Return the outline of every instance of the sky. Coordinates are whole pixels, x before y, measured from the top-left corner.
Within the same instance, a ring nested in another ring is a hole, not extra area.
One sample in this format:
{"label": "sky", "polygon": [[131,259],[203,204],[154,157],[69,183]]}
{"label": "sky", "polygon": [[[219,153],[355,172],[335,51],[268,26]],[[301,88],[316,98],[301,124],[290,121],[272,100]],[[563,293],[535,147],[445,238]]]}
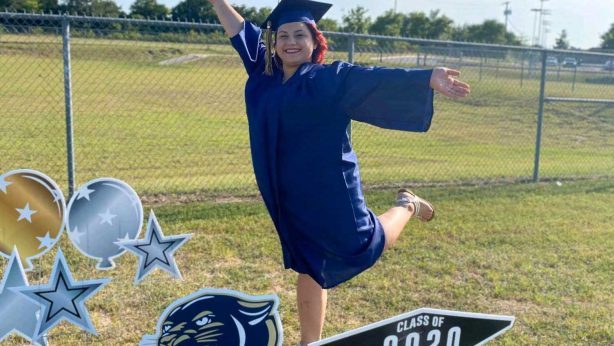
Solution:
{"label": "sky", "polygon": [[[509,2],[509,7],[512,12],[508,19],[508,30],[524,38],[527,43],[532,43],[536,13],[531,9],[538,9],[542,6],[551,13],[544,18],[549,22],[545,36],[545,41],[548,48],[552,47],[562,31],[566,29],[568,40],[573,47],[586,49],[599,46],[603,34],[609,30],[610,26],[614,21],[614,0],[532,0],[425,0],[419,1],[397,0],[342,0],[330,1],[334,5],[325,18],[331,18],[340,22],[343,15],[356,6],[361,6],[367,9],[369,16],[373,19],[388,10],[396,8],[398,12],[406,13],[415,12],[424,12],[428,14],[431,10],[436,10],[452,19],[455,25],[470,24],[479,24],[488,19],[494,19],[504,23],[505,19],[504,13],[505,7],[504,2]],[[275,0],[230,0],[231,3],[257,7],[273,7],[279,2]],[[118,0],[118,4],[127,11],[134,0]],[[157,0],[169,7],[173,7],[181,0]]]}

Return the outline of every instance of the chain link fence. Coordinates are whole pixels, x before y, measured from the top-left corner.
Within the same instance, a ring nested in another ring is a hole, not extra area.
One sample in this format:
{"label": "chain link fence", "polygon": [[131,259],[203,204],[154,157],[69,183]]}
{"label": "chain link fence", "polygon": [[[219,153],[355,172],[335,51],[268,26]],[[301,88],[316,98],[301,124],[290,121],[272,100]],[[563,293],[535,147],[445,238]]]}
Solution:
{"label": "chain link fence", "polygon": [[[462,79],[472,85],[472,94],[466,100],[454,101],[438,97],[435,105],[436,113],[431,130],[425,136],[380,130],[366,125],[356,124],[353,139],[363,166],[363,177],[368,183],[384,184],[417,180],[421,182],[508,181],[606,176],[614,174],[614,163],[610,154],[614,143],[608,134],[614,125],[614,109],[611,102],[548,104],[540,111],[546,97],[589,99],[614,99],[614,78],[607,62],[613,60],[611,55],[435,41],[404,39],[355,35],[354,62],[359,64],[427,68],[437,66],[448,66],[462,71]],[[363,145],[377,139],[377,145]]]}
{"label": "chain link fence", "polygon": [[[110,176],[124,180],[143,195],[252,195],[257,193],[251,166],[243,93],[246,75],[239,59],[219,25],[191,23],[49,15],[0,13],[0,103],[2,159],[0,165],[2,173],[19,167],[40,170],[57,180],[66,191],[96,177]],[[614,176],[613,136],[614,110],[611,103],[545,103],[547,97],[614,100],[614,55],[569,51],[556,51],[501,46],[335,33],[326,33],[331,48],[326,60],[348,60],[357,64],[416,68],[443,66],[460,69],[464,80],[472,85],[472,96],[458,102],[436,96],[436,115],[428,135],[385,130],[353,122],[353,143],[361,161],[364,183],[367,187],[413,183],[431,184],[476,181],[480,182],[603,176]]]}
{"label": "chain link fence", "polygon": [[[112,177],[127,181],[142,197],[156,199],[256,195],[257,190],[252,171],[243,93],[247,74],[219,25],[157,21],[7,13],[0,12],[0,174],[19,168],[38,169],[54,179],[67,192],[94,178]],[[430,132],[423,134],[384,130],[356,122],[352,124],[353,142],[360,159],[365,187],[401,185],[411,183],[436,184],[614,176],[614,106],[614,55],[546,50],[333,33],[326,33],[331,48],[326,61],[347,60],[357,64],[419,68],[446,66],[462,70],[462,79],[473,85],[471,96],[459,102],[436,96],[436,113]],[[141,325],[151,334],[159,314],[171,300],[201,288],[206,279],[194,273],[189,282],[166,291],[159,289],[169,281],[154,277],[137,288],[121,280],[99,294],[97,309],[91,309],[99,337],[78,332],[71,326],[59,326],[52,335],[64,345],[103,344],[133,344]],[[52,265],[42,260],[31,277],[31,284],[46,282]],[[82,278],[92,261],[74,253],[69,259]],[[110,276],[132,278],[135,259],[130,258]],[[199,253],[189,253],[183,263],[203,261]],[[230,287],[238,284],[233,275],[220,279]],[[64,236],[62,248],[74,252]],[[261,220],[255,222],[263,228],[273,227]],[[18,337],[8,339],[9,344],[20,344]],[[186,231],[170,228],[169,233]]]}

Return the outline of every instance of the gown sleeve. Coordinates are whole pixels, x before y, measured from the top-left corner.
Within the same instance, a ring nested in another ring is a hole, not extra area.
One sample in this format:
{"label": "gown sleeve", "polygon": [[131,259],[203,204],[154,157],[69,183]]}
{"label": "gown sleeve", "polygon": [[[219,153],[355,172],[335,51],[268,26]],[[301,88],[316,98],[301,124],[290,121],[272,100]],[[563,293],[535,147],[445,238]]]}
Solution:
{"label": "gown sleeve", "polygon": [[431,70],[372,67],[367,68],[345,63],[340,63],[337,70],[340,75],[339,94],[340,108],[354,120],[389,129],[419,132],[425,132],[429,129],[433,114],[433,90],[430,85]]}
{"label": "gown sleeve", "polygon": [[248,21],[244,21],[242,30],[230,39],[232,45],[239,54],[242,60],[248,75],[252,75],[255,71],[264,70],[266,49],[260,38],[261,36],[261,30],[259,27]]}

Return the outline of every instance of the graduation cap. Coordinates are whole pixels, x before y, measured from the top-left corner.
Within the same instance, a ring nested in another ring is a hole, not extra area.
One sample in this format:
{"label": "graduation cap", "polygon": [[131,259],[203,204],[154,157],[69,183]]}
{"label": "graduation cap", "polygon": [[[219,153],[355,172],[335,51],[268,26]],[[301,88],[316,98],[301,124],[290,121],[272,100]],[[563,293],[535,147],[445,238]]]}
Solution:
{"label": "graduation cap", "polygon": [[261,28],[266,29],[270,26],[272,31],[276,31],[281,25],[292,22],[317,23],[332,6],[331,4],[307,0],[282,0],[274,9],[261,26]]}
{"label": "graduation cap", "polygon": [[266,65],[265,74],[272,75],[272,64],[271,60],[272,48],[272,31],[277,31],[279,27],[286,23],[297,22],[309,23],[313,24],[317,23],[332,6],[332,4],[308,0],[282,0],[275,8],[263,23],[261,24],[261,28],[266,29],[265,42],[267,48]]}

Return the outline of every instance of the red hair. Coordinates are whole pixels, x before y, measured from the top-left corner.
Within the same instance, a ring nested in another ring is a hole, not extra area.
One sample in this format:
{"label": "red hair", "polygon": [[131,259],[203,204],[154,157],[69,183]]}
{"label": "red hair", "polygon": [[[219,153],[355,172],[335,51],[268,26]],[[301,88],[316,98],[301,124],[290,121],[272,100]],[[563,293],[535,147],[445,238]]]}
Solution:
{"label": "red hair", "polygon": [[318,30],[315,24],[309,23],[305,23],[307,27],[308,27],[310,31],[316,47],[312,54],[312,63],[320,64],[324,61],[324,57],[328,49],[327,41],[325,37],[323,36],[322,32]]}

